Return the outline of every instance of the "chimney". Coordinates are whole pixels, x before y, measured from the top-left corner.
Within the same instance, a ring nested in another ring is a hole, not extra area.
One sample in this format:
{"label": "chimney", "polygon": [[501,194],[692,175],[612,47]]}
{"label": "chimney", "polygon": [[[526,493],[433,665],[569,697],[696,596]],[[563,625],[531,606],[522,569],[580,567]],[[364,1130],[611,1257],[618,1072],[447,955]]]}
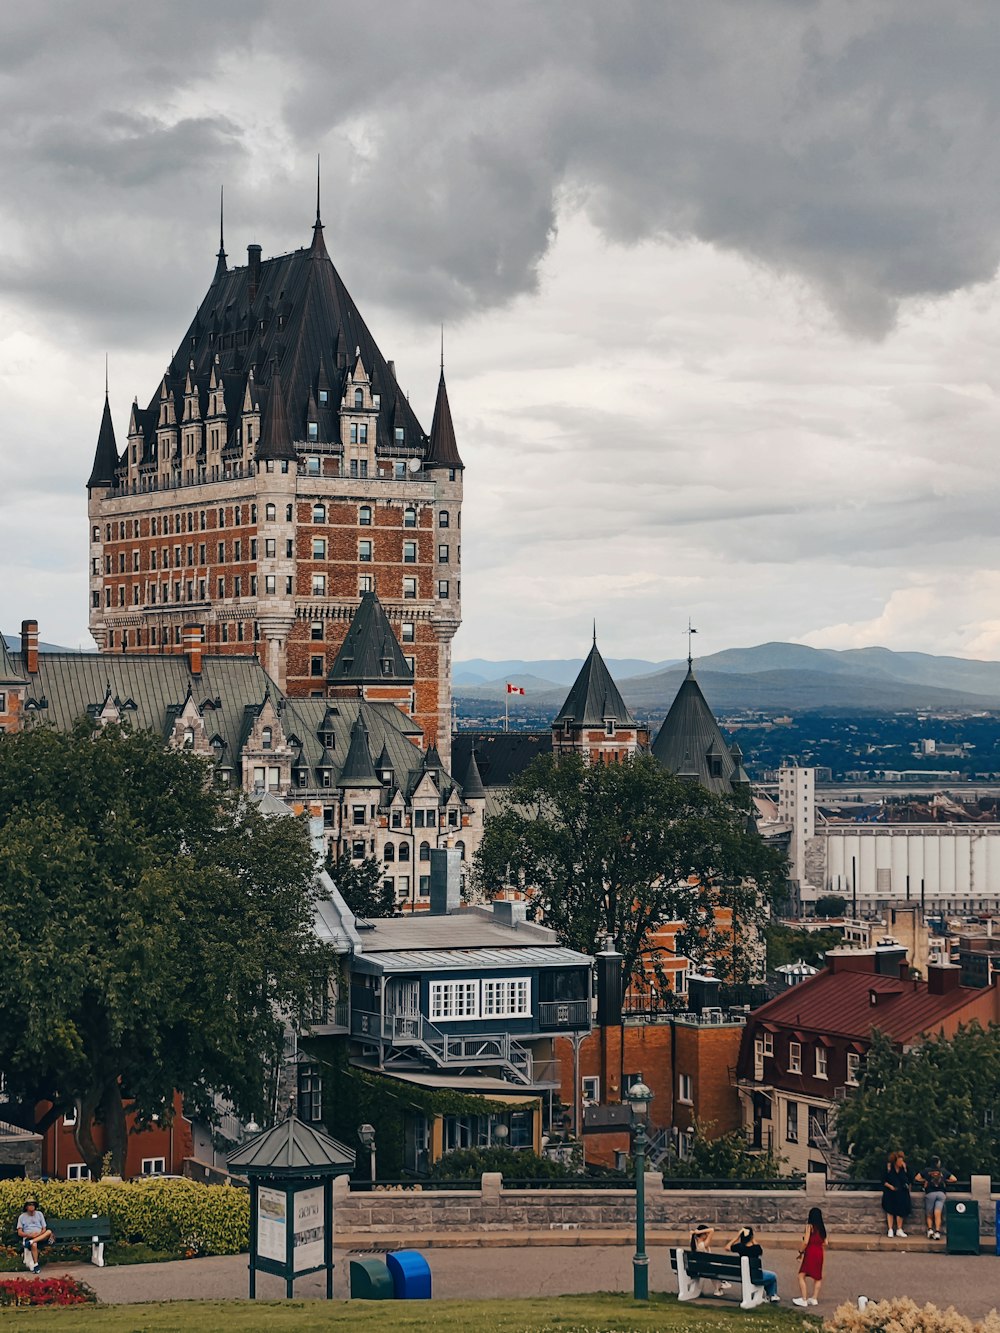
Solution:
{"label": "chimney", "polygon": [[961,969],[953,964],[942,962],[936,962],[929,965],[927,971],[928,993],[934,995],[944,995],[952,993],[960,986],[961,974]]}
{"label": "chimney", "polygon": [[612,1027],[620,1024],[622,1016],[623,992],[623,957],[614,947],[614,941],[609,937],[605,949],[596,955],[597,983],[597,1023],[599,1027]]}
{"label": "chimney", "polygon": [[390,360],[387,362],[387,366],[389,373],[394,381],[396,377],[396,373],[394,360]]}
{"label": "chimney", "polygon": [[39,637],[38,624],[37,620],[23,620],[21,626],[21,653],[25,668],[28,674],[33,675],[38,673],[38,643]]}
{"label": "chimney", "polygon": [[456,847],[430,849],[430,913],[434,915],[447,915],[459,910],[461,906],[461,853]]}
{"label": "chimney", "polygon": [[188,661],[189,670],[193,676],[200,677],[202,669],[203,635],[203,626],[196,624],[186,624],[183,629],[183,649]]}
{"label": "chimney", "polygon": [[259,283],[261,264],[262,247],[258,244],[254,243],[248,245],[247,250],[248,257],[249,301],[254,301]]}
{"label": "chimney", "polygon": [[512,929],[516,929],[519,924],[526,923],[527,904],[523,901],[514,901],[499,899],[494,901],[492,905],[494,918],[496,922]]}

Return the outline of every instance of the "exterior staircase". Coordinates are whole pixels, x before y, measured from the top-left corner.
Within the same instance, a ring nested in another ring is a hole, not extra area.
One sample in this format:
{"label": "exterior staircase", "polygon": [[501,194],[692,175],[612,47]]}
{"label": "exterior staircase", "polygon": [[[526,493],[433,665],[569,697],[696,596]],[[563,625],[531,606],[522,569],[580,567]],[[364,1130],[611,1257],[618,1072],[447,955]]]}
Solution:
{"label": "exterior staircase", "polygon": [[421,1015],[405,1016],[386,1016],[384,1034],[395,1051],[417,1050],[439,1068],[455,1070],[462,1068],[495,1066],[502,1077],[525,1087],[533,1082],[532,1056],[530,1050],[506,1033],[484,1034],[452,1034],[443,1032]]}

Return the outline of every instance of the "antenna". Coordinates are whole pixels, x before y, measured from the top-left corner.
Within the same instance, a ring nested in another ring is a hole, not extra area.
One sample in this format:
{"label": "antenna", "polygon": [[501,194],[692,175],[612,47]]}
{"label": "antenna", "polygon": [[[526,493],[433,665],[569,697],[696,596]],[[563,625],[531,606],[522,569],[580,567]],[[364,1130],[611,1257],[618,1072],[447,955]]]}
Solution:
{"label": "antenna", "polygon": [[687,663],[689,672],[692,670],[693,661],[692,652],[692,636],[698,632],[692,625],[689,616],[687,629],[688,647]]}

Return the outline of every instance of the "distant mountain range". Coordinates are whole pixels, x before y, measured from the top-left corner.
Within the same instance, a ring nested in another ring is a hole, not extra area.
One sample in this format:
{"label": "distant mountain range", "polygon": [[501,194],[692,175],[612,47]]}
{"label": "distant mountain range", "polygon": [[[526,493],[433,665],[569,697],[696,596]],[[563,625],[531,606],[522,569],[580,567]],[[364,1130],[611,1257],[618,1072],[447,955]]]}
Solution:
{"label": "distant mountain range", "polygon": [[[9,651],[16,652],[20,652],[21,638],[19,634],[4,634],[3,637]],[[62,646],[40,641],[39,644],[39,650],[45,652],[57,652],[76,651]],[[83,651],[97,651],[93,647]]]}
{"label": "distant mountain range", "polygon": [[[716,713],[747,709],[775,712],[826,709],[842,712],[876,710],[910,711],[947,708],[1000,709],[1000,663],[888,650],[878,647],[837,651],[790,643],[769,643],[749,648],[727,650],[696,660],[695,671],[706,696]],[[528,694],[511,707],[526,706],[535,711],[557,711],[583,660],[487,662],[482,659],[455,664],[455,695],[462,699],[491,701],[503,698],[507,681],[524,686]],[[645,663],[638,659],[606,659],[628,705],[641,716],[664,714],[687,670],[685,663]]]}

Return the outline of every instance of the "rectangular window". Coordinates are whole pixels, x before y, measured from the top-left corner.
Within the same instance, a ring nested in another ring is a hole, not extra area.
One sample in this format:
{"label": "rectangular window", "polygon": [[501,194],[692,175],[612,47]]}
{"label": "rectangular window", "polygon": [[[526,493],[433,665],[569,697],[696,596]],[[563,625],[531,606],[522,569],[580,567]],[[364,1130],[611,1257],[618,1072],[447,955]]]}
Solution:
{"label": "rectangular window", "polygon": [[67,1129],[71,1129],[76,1127],[78,1119],[77,1109],[75,1107],[64,1115],[62,1119],[63,1127]]}
{"label": "rectangular window", "polygon": [[220,599],[225,597],[225,579],[221,576],[217,581],[217,594]]}
{"label": "rectangular window", "polygon": [[368,427],[367,423],[360,423],[358,429],[358,442],[361,444],[367,444],[368,440]]}
{"label": "rectangular window", "polygon": [[314,1064],[299,1064],[297,1072],[297,1114],[299,1119],[308,1123],[316,1123],[322,1121],[322,1080],[319,1066]]}
{"label": "rectangular window", "polygon": [[581,1079],[581,1088],[583,1104],[586,1106],[598,1105],[600,1101],[600,1078],[596,1076],[588,1076]]}
{"label": "rectangular window", "polygon": [[404,599],[416,599],[417,593],[417,582],[415,577],[405,577],[403,580],[403,593]]}
{"label": "rectangular window", "polygon": [[225,547],[224,542],[218,542],[218,552],[217,556],[218,562],[222,563],[225,562]]}
{"label": "rectangular window", "polygon": [[794,1143],[798,1143],[798,1103],[790,1101],[786,1105],[786,1141]]}
{"label": "rectangular window", "polygon": [[449,546],[446,544],[439,544],[438,549],[438,563],[448,563],[449,559]]}
{"label": "rectangular window", "polygon": [[276,557],[276,539],[270,538],[265,539],[265,558],[272,558]]}
{"label": "rectangular window", "polygon": [[530,978],[505,979],[495,980],[483,980],[482,985],[482,998],[481,1017],[527,1017],[531,1014],[530,993]]}
{"label": "rectangular window", "polygon": [[143,1175],[161,1175],[165,1173],[165,1159],[161,1157],[142,1158],[141,1171]]}
{"label": "rectangular window", "polygon": [[788,1072],[793,1073],[801,1073],[801,1043],[790,1040],[789,1047]]}
{"label": "rectangular window", "polygon": [[449,584],[448,580],[438,580],[437,587],[437,594],[439,599],[447,599],[449,595]]}
{"label": "rectangular window", "polygon": [[404,643],[414,643],[414,622],[402,622],[401,627],[401,641]]}
{"label": "rectangular window", "polygon": [[430,1015],[432,1021],[449,1021],[474,1019],[479,1017],[479,983],[475,981],[433,981],[429,983]]}
{"label": "rectangular window", "polygon": [[315,678],[319,678],[323,676],[324,672],[324,660],[322,656],[313,656],[310,660],[310,675]]}
{"label": "rectangular window", "polygon": [[773,1057],[774,1049],[773,1033],[765,1030],[762,1035],[762,1043],[763,1055],[768,1058]]}
{"label": "rectangular window", "polygon": [[817,1046],[815,1050],[815,1077],[825,1079],[828,1077],[828,1053],[826,1048],[822,1046]]}
{"label": "rectangular window", "polygon": [[373,590],[372,578],[366,575],[359,577],[359,595],[362,595]]}
{"label": "rectangular window", "polygon": [[310,626],[310,639],[313,641],[323,641],[324,637],[324,626],[322,621],[318,622],[312,622]]}
{"label": "rectangular window", "polygon": [[241,561],[242,555],[242,539],[236,539],[233,544],[234,552],[233,560],[237,562]]}
{"label": "rectangular window", "polygon": [[358,560],[363,563],[371,562],[372,558],[372,541],[367,539],[359,541],[358,552]]}
{"label": "rectangular window", "polygon": [[398,829],[402,828],[402,812],[397,809],[391,812],[391,828]]}
{"label": "rectangular window", "polygon": [[362,841],[355,841],[352,845],[352,858],[356,860],[362,860],[365,856],[365,843]]}
{"label": "rectangular window", "polygon": [[84,1181],[90,1179],[90,1171],[88,1166],[83,1163],[69,1163],[66,1168],[66,1177],[68,1181]]}
{"label": "rectangular window", "polygon": [[847,1057],[847,1070],[846,1083],[851,1086],[855,1086],[859,1083],[860,1054],[853,1052],[848,1052]]}
{"label": "rectangular window", "polygon": [[364,806],[352,806],[352,821],[355,826],[363,826],[366,822],[366,814]]}
{"label": "rectangular window", "polygon": [[407,541],[403,543],[403,563],[416,563],[417,557],[417,546],[415,542],[411,541]]}
{"label": "rectangular window", "polygon": [[268,594],[274,594],[276,591],[276,575],[265,575],[265,592]]}
{"label": "rectangular window", "polygon": [[234,597],[240,597],[242,592],[242,581],[241,576],[234,576]]}
{"label": "rectangular window", "polygon": [[413,826],[416,828],[424,828],[424,815],[425,813],[423,809],[416,809],[413,813]]}
{"label": "rectangular window", "polygon": [[312,543],[312,557],[315,559],[325,559],[326,555],[326,540],[323,538],[313,538]]}
{"label": "rectangular window", "polygon": [[688,1104],[693,1104],[693,1092],[692,1079],[690,1075],[681,1073],[678,1077],[678,1101]]}
{"label": "rectangular window", "polygon": [[326,596],[326,576],[323,574],[318,574],[314,573],[311,578],[312,595]]}

